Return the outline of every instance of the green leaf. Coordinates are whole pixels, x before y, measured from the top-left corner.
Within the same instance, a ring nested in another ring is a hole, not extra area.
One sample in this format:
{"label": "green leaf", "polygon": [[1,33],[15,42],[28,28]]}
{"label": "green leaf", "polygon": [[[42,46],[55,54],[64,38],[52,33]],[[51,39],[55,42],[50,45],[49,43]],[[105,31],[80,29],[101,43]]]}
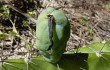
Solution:
{"label": "green leaf", "polygon": [[28,61],[28,63],[25,62],[24,59],[12,59],[6,60],[4,64],[3,65],[3,69],[1,70],[82,70],[82,69],[84,70],[88,70],[88,65],[86,61],[88,57],[88,54],[84,54],[78,53],[80,54],[64,54],[61,59],[58,63],[56,63],[52,64],[54,63],[50,63],[44,60],[41,56],[39,57],[34,57],[30,59],[32,60]]}
{"label": "green leaf", "polygon": [[105,42],[107,43],[101,43],[99,42],[88,45],[86,47],[80,48],[79,47],[79,51],[82,53],[65,54],[62,57],[57,63],[50,63],[46,61],[40,56],[34,57],[32,58],[24,61],[24,59],[12,59],[6,60],[4,64],[2,66],[2,70],[110,70],[110,41]]}
{"label": "green leaf", "polygon": [[79,52],[84,53],[88,53],[89,55],[87,61],[89,68],[89,70],[110,70],[110,41],[108,41],[104,43],[99,42],[93,43],[89,45],[88,45],[85,47],[79,48]]}
{"label": "green leaf", "polygon": [[89,66],[89,70],[110,70],[110,53],[104,53],[100,55],[102,56],[99,57],[95,55],[97,54],[92,53],[90,55],[89,53],[88,61],[87,61]]}
{"label": "green leaf", "polygon": [[0,41],[1,41],[8,37],[8,34],[1,31],[0,32]]}
{"label": "green leaf", "polygon": [[9,35],[14,37],[17,36],[17,33],[13,31],[14,32],[9,32]]}
{"label": "green leaf", "polygon": [[78,52],[85,53],[91,53],[104,52],[110,52],[110,41],[105,42],[107,43],[96,42],[91,44],[84,47],[82,47],[78,49],[80,51]]}

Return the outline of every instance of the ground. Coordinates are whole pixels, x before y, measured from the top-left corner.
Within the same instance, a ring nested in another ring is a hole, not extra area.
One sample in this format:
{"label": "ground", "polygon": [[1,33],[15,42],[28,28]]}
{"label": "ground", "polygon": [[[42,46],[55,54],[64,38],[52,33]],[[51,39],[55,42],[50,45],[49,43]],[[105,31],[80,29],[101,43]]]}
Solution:
{"label": "ground", "polygon": [[[68,40],[66,51],[73,51],[74,48],[81,47],[94,42],[99,42],[106,41],[110,39],[110,1],[108,0],[32,0],[35,2],[28,2],[24,0],[19,0],[11,1],[2,0],[4,1],[0,3],[4,5],[9,4],[9,2],[11,2],[14,7],[21,10],[22,12],[27,13],[36,19],[41,11],[47,7],[51,6],[56,8],[64,12],[66,15],[70,23],[71,29],[71,35],[69,41]],[[7,7],[9,8],[4,7],[7,8],[4,10],[8,9],[9,12],[7,17],[7,13],[2,11],[0,14],[0,35],[1,33],[0,42],[0,57],[3,56],[5,56],[4,57],[0,59],[8,58],[6,57],[11,58],[21,58],[31,55],[28,53],[31,53],[33,55],[38,55],[37,51],[39,50],[35,49],[35,31],[36,25],[23,16],[22,14],[17,12],[13,8]],[[9,16],[10,16],[10,18],[6,18]],[[10,35],[7,35],[8,33]],[[6,32],[7,34],[5,34]],[[11,57],[8,57],[9,56]]]}

